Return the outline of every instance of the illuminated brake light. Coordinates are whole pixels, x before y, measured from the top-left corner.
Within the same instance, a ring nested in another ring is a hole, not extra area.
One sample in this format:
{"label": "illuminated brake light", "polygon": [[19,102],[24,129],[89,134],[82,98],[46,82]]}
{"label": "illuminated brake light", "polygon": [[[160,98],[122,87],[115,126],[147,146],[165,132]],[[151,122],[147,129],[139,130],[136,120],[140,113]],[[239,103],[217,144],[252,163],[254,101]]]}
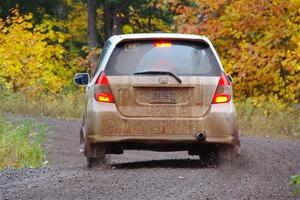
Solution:
{"label": "illuminated brake light", "polygon": [[103,71],[97,79],[95,83],[94,90],[95,99],[100,102],[113,103],[114,103],[114,98],[110,88],[108,80],[104,72]]}
{"label": "illuminated brake light", "polygon": [[212,101],[213,104],[226,103],[230,102],[232,93],[231,90],[231,84],[227,78],[227,76],[223,73],[222,73],[220,78],[218,84],[215,94]]}
{"label": "illuminated brake light", "polygon": [[230,96],[228,95],[216,95],[213,101],[215,103],[224,103],[229,102]]}
{"label": "illuminated brake light", "polygon": [[99,93],[97,94],[96,95],[96,99],[101,102],[112,102],[113,100],[113,98],[111,94]]}
{"label": "illuminated brake light", "polygon": [[154,45],[155,47],[160,48],[167,48],[172,46],[172,43],[170,42],[155,42]]}

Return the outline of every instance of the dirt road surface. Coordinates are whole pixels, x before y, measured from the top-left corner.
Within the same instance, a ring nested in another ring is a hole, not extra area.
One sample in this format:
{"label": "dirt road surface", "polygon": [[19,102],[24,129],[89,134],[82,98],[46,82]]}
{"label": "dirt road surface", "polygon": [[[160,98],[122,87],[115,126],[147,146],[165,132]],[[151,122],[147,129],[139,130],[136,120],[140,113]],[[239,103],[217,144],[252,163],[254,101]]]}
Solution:
{"label": "dirt road surface", "polygon": [[47,168],[14,170],[10,169],[0,172],[0,199],[126,199],[130,200],[137,199],[160,199],[164,200],[175,199],[203,199],[208,200],[223,199],[227,200],[241,199],[245,200],[252,199],[268,199],[273,200],[300,199],[300,197],[292,198],[289,184],[290,176],[300,172],[300,143],[297,141],[270,139],[255,137],[242,137],[242,156],[234,162],[212,167],[204,166],[200,163],[197,156],[188,156],[186,152],[163,153],[142,151],[127,151],[122,155],[113,155],[109,157],[108,165],[104,168],[98,169],[88,169],[85,165],[85,157],[79,153],[79,141],[78,132],[80,124],[80,120],[62,120],[47,118],[33,119],[45,124],[51,129],[48,131],[49,139],[44,146],[48,154],[49,165]]}

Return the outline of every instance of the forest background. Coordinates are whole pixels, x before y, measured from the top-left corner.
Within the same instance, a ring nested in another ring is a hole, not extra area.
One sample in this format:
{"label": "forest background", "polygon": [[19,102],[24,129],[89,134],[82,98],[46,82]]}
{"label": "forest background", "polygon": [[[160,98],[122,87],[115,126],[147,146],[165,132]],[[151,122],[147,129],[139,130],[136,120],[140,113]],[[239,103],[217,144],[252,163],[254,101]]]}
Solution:
{"label": "forest background", "polygon": [[184,0],[133,0],[129,1],[113,0],[33,0],[29,1],[19,0],[0,0],[0,111],[5,112],[75,118],[81,117],[84,98],[83,89],[76,87],[73,83],[73,75],[78,72],[92,72],[95,66],[95,59],[100,53],[105,41],[111,36],[115,34],[159,32],[186,33],[205,35],[212,41],[220,56],[226,72],[232,75],[234,80],[234,97],[239,114],[242,133],[263,135],[267,137],[274,135],[282,137],[300,137],[300,113],[299,109],[300,97],[300,0]]}

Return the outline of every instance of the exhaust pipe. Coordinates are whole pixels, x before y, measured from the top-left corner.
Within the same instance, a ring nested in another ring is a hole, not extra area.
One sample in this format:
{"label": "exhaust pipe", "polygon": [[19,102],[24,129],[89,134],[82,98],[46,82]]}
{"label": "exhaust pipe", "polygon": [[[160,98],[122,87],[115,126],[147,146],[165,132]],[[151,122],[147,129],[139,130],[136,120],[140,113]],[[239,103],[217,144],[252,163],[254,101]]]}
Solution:
{"label": "exhaust pipe", "polygon": [[206,137],[206,134],[204,132],[200,132],[196,134],[196,139],[199,141],[205,141]]}

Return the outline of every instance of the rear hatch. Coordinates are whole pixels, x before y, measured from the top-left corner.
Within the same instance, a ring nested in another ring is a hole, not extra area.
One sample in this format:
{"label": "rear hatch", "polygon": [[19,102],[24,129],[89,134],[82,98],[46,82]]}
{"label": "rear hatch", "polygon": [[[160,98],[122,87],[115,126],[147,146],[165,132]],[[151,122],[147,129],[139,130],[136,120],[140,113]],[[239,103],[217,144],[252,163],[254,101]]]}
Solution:
{"label": "rear hatch", "polygon": [[162,41],[148,41],[129,41],[118,44],[114,50],[106,66],[105,71],[119,112],[123,115],[131,117],[200,117],[204,115],[208,112],[215,92],[217,87],[221,72],[220,67],[212,51],[208,45],[199,42],[181,41],[166,40]]}

